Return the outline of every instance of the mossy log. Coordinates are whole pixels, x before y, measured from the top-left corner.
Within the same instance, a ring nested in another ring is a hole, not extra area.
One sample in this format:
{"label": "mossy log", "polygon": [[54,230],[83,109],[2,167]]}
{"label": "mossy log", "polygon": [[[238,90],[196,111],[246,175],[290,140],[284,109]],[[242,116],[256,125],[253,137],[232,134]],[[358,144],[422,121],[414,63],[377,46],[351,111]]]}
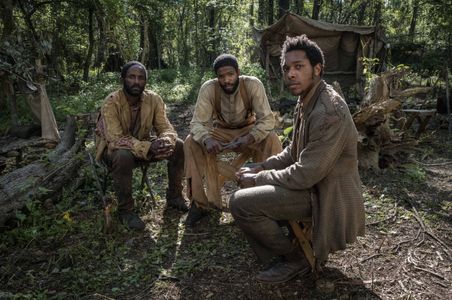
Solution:
{"label": "mossy log", "polygon": [[54,151],[50,153],[47,160],[39,161],[30,164],[6,174],[0,178],[0,226],[3,226],[7,220],[15,216],[16,211],[22,209],[29,200],[42,200],[55,197],[61,190],[65,186],[75,178],[78,171],[84,160],[83,154],[79,153],[84,143],[84,137],[80,137],[76,138],[76,124],[74,118],[68,118],[68,120],[64,134],[60,143]]}

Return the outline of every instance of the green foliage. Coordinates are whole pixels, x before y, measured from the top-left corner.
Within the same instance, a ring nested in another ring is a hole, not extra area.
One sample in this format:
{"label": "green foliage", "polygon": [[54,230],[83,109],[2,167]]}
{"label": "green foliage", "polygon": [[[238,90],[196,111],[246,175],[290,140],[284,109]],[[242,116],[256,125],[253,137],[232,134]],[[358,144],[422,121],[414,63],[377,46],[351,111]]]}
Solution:
{"label": "green foliage", "polygon": [[379,64],[379,59],[377,58],[370,58],[364,57],[362,58],[363,70],[363,74],[365,77],[367,82],[370,82],[373,77],[374,75],[375,77],[375,70],[374,72],[375,67]]}
{"label": "green foliage", "polygon": [[88,82],[84,82],[75,77],[69,77],[64,84],[60,82],[51,83],[49,87],[49,97],[57,120],[61,121],[65,120],[66,115],[71,115],[82,114],[96,111],[101,105],[101,104],[107,95],[120,87],[119,78],[119,74],[111,73],[103,73],[96,77],[91,78]]}
{"label": "green foliage", "polygon": [[421,183],[425,181],[426,177],[426,173],[424,169],[420,166],[417,164],[405,164],[404,166],[403,164],[403,169],[405,176],[403,179],[405,181],[412,184]]}
{"label": "green foliage", "polygon": [[293,127],[294,126],[289,126],[283,130],[282,135],[279,136],[279,138],[282,144],[285,145],[289,144],[292,137]]}

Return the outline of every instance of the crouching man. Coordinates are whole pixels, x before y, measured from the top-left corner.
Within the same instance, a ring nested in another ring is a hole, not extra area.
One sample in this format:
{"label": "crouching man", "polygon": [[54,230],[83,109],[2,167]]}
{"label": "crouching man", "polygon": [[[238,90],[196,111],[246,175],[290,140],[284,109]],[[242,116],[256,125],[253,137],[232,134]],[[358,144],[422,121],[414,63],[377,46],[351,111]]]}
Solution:
{"label": "crouching man", "polygon": [[311,268],[299,247],[294,245],[281,229],[277,222],[291,220],[313,220],[312,244],[317,265],[324,263],[330,252],[346,248],[346,244],[355,241],[357,236],[364,234],[365,225],[363,200],[357,160],[357,131],[346,103],[332,88],[321,79],[324,66],[323,53],[316,43],[302,35],[294,38],[288,37],[283,45],[281,57],[281,66],[286,84],[292,95],[299,97],[295,109],[292,142],[282,152],[251,168],[242,168],[238,175],[242,189],[232,195],[230,201],[230,210],[237,224],[245,234],[253,250],[264,264],[276,260],[275,264],[257,275],[256,280],[266,283],[281,283],[289,280],[298,274],[310,273]]}

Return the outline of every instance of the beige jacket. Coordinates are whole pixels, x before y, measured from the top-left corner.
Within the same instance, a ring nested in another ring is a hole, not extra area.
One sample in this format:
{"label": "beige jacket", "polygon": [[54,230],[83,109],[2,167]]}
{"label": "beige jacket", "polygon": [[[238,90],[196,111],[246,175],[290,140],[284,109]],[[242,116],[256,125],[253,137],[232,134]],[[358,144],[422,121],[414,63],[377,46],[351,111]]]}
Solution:
{"label": "beige jacket", "polygon": [[346,244],[355,241],[356,237],[365,233],[365,219],[360,177],[358,171],[357,148],[357,131],[345,101],[334,91],[332,87],[321,81],[318,86],[312,89],[306,98],[309,102],[305,103],[301,102],[297,105],[294,118],[294,129],[292,143],[281,153],[266,160],[262,165],[265,170],[257,174],[256,185],[277,185],[294,190],[310,189],[312,193],[313,221],[313,246],[317,260],[322,261],[326,260],[328,253],[345,248]]}
{"label": "beige jacket", "polygon": [[[252,104],[252,111],[255,113],[256,119],[254,126],[250,132],[254,137],[257,143],[261,141],[267,137],[268,133],[274,129],[275,122],[265,91],[264,87],[260,80],[255,77],[249,76],[239,76],[244,79],[247,94]],[[206,82],[201,86],[191,124],[191,133],[195,141],[202,144],[206,138],[210,137],[209,133],[213,125],[213,121],[216,116],[214,101],[215,99],[215,78]],[[239,92],[240,88],[239,86],[234,93],[230,95],[221,90],[221,114],[224,120],[231,126],[235,126],[244,122],[247,117],[247,111],[244,105]]]}
{"label": "beige jacket", "polygon": [[150,90],[145,90],[141,97],[140,123],[138,133],[134,137],[129,131],[131,116],[130,108],[122,89],[112,93],[105,99],[101,109],[101,113],[96,130],[96,159],[100,160],[105,149],[110,152],[116,149],[130,149],[135,156],[140,159],[147,159],[147,155],[151,144],[151,130],[154,130],[157,137],[169,137],[174,145],[178,135],[166,116],[166,107],[161,97]]}

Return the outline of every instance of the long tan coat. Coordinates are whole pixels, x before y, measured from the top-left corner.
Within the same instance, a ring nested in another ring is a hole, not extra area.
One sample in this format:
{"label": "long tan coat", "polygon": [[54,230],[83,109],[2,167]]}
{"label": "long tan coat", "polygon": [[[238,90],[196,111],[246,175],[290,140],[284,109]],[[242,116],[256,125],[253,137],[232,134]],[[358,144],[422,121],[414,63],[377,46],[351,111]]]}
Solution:
{"label": "long tan coat", "polygon": [[296,108],[294,119],[294,129],[292,143],[280,154],[272,157],[262,164],[264,170],[257,175],[256,185],[278,185],[288,189],[299,190],[310,189],[312,197],[313,237],[313,247],[317,261],[325,261],[329,253],[336,250],[344,249],[347,243],[354,242],[357,236],[365,234],[365,219],[360,177],[358,171],[357,148],[357,140],[358,134],[345,101],[331,87],[322,81],[307,94],[306,101],[300,101]]}

